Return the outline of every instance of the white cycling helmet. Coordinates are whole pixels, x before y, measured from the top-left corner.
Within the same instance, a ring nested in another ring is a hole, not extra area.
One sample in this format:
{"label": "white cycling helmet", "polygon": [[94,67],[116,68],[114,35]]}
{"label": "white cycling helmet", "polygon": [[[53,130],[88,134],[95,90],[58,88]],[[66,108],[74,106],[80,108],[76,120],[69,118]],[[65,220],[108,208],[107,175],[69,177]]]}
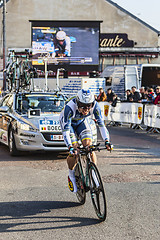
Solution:
{"label": "white cycling helmet", "polygon": [[56,35],[57,40],[61,40],[61,41],[65,40],[66,36],[66,33],[63,31],[58,31]]}
{"label": "white cycling helmet", "polygon": [[77,98],[77,103],[78,107],[83,106],[92,105],[92,107],[95,100],[94,96],[89,89],[80,89],[82,90],[78,91],[77,97],[76,100]]}

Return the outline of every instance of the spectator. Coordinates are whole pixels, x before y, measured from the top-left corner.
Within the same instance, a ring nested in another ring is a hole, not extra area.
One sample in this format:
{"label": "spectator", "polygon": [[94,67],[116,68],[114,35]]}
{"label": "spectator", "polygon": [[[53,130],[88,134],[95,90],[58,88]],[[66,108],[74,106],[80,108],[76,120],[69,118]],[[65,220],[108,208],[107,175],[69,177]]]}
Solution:
{"label": "spectator", "polygon": [[97,102],[103,101],[107,101],[107,96],[103,89],[104,88],[99,88],[99,94],[97,98],[96,97]]}
{"label": "spectator", "polygon": [[154,103],[153,102],[156,96],[154,92],[153,88],[149,88],[148,91],[148,96],[147,94],[148,102]]}
{"label": "spectator", "polygon": [[126,102],[130,102],[133,101],[133,97],[132,93],[130,89],[127,89],[126,92],[127,98]]}
{"label": "spectator", "polygon": [[156,92],[157,96],[155,98],[153,103],[156,105],[159,104],[160,106],[160,86],[157,86],[156,88]]}
{"label": "spectator", "polygon": [[141,96],[139,92],[137,91],[135,86],[132,86],[132,92],[133,98],[133,102],[141,102]]}
{"label": "spectator", "polygon": [[159,93],[159,90],[160,86],[157,86],[155,90],[155,96],[156,94],[155,98]]}
{"label": "spectator", "polygon": [[146,87],[141,87],[140,90],[141,98],[142,102],[147,102],[148,88]]}
{"label": "spectator", "polygon": [[[110,106],[116,107],[117,101],[119,100],[117,96],[112,90],[113,89],[109,88],[107,90],[107,102],[108,102],[112,105]],[[112,123],[112,126],[120,126],[121,124],[122,123],[112,121],[113,125]]]}
{"label": "spectator", "polygon": [[[130,99],[130,102],[140,102],[138,103],[142,102],[141,98],[141,94],[137,91],[135,86],[132,86],[132,91],[131,92],[132,96],[128,99]],[[140,128],[138,124],[131,124],[130,127],[134,129],[137,128],[135,129],[139,129]]]}
{"label": "spectator", "polygon": [[107,90],[107,100],[114,108],[116,105],[118,100],[119,100],[117,96],[112,90],[113,89],[109,88]]}
{"label": "spectator", "polygon": [[113,102],[115,94],[114,93],[111,88],[108,88],[107,91],[107,101],[111,103]]}
{"label": "spectator", "polygon": [[149,87],[145,87],[145,92],[144,93],[147,98],[148,92]]}

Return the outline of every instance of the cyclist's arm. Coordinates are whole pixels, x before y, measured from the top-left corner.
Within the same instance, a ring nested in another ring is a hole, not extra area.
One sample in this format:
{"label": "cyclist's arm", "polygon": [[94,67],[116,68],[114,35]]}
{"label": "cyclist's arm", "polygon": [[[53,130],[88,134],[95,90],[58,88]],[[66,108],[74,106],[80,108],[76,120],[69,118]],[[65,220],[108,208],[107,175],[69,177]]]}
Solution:
{"label": "cyclist's arm", "polygon": [[96,120],[97,120],[97,123],[102,137],[105,142],[107,140],[110,141],[110,138],[109,133],[104,123],[104,121],[102,116],[100,107],[98,103],[99,102],[96,102],[93,112],[94,115]]}
{"label": "cyclist's arm", "polygon": [[61,128],[64,140],[65,143],[68,148],[71,146],[72,146],[72,144],[70,136],[70,135],[71,119],[73,115],[73,112],[71,108],[70,108],[67,104],[61,114],[60,119]]}
{"label": "cyclist's arm", "polygon": [[66,36],[65,42],[66,40],[65,52],[66,56],[70,56],[70,48],[71,46],[70,41],[70,37]]}

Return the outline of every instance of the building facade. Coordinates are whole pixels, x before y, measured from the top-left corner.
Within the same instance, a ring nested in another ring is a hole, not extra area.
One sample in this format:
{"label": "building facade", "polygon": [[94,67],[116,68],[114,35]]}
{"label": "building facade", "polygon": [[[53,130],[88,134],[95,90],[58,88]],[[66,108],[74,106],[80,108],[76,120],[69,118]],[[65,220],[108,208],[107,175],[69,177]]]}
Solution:
{"label": "building facade", "polygon": [[[99,21],[100,25],[99,64],[99,70],[102,71],[107,65],[130,64],[153,63],[160,63],[159,58],[159,31],[144,22],[110,0],[53,0],[7,0],[6,3],[6,12],[5,16],[6,20],[6,44],[7,50],[12,49],[31,49],[32,45],[32,36],[31,29],[32,21]],[[2,26],[3,14],[1,10],[0,17],[0,27],[1,31],[0,38],[0,49],[1,67],[2,69],[3,47],[3,24]],[[1,2],[0,7],[2,11],[3,6]]]}

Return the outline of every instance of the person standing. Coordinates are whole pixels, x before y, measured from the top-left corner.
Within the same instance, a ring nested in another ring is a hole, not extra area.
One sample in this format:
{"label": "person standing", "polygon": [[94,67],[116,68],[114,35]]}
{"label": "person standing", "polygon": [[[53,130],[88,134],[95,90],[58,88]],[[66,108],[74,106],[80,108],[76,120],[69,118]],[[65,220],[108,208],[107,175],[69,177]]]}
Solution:
{"label": "person standing", "polygon": [[103,89],[104,88],[99,88],[99,94],[96,99],[97,102],[106,101],[107,101],[107,96]]}
{"label": "person standing", "polygon": [[115,94],[114,93],[111,88],[108,88],[107,91],[107,101],[111,103],[113,103]]}
{"label": "person standing", "polygon": [[156,106],[157,104],[160,105],[160,86],[157,86],[156,89],[156,95],[157,95],[154,100],[153,102]]}
{"label": "person standing", "polygon": [[132,93],[130,89],[127,89],[126,91],[126,95],[127,97],[126,102],[132,102],[133,101],[133,97]]}
{"label": "person standing", "polygon": [[137,91],[135,86],[132,86],[132,90],[133,102],[141,102],[141,96],[139,92]]}

